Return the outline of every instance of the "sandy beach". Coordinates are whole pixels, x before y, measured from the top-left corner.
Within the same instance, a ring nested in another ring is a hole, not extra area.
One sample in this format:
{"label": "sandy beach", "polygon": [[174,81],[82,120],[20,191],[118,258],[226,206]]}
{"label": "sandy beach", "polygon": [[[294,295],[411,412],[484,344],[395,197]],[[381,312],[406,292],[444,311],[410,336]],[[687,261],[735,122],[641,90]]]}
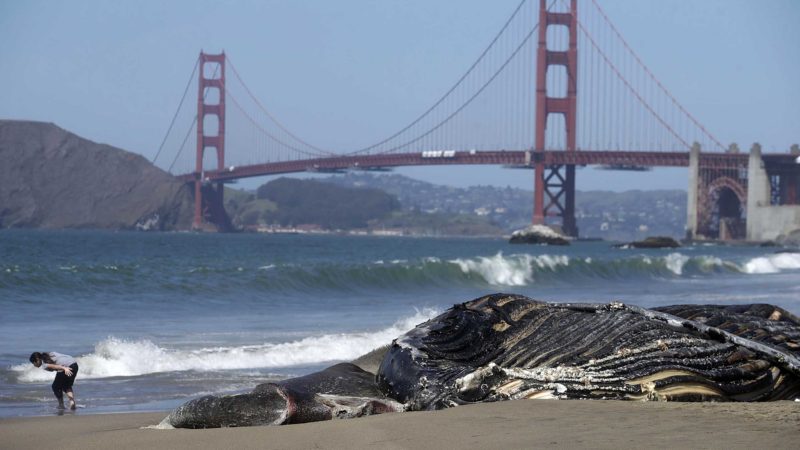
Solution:
{"label": "sandy beach", "polygon": [[108,414],[96,415],[82,413],[51,417],[0,419],[0,449],[39,449],[54,446],[63,449],[130,449],[151,448],[190,449],[247,448],[387,448],[391,449],[494,448],[539,448],[544,447],[601,448],[793,448],[800,442],[800,402],[787,401],[767,403],[730,404],[720,403],[641,403],[614,401],[521,400],[459,407],[441,411],[386,414],[364,418],[272,427],[231,428],[202,430],[164,430],[143,428],[157,424],[167,413]]}

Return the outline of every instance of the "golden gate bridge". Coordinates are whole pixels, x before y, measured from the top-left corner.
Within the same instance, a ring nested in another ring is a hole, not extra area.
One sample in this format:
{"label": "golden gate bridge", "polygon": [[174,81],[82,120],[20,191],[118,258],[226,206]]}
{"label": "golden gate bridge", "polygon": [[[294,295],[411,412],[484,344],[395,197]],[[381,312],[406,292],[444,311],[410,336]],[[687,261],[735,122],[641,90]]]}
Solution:
{"label": "golden gate bridge", "polygon": [[[499,31],[456,82],[420,114],[384,138],[359,148],[334,149],[311,143],[289,130],[251,91],[227,54],[200,54],[176,112],[154,161],[193,186],[195,198],[194,227],[200,229],[207,223],[225,223],[223,203],[224,183],[243,178],[298,172],[338,172],[346,170],[383,170],[397,166],[479,164],[533,169],[534,175],[533,224],[558,224],[567,235],[578,236],[575,218],[575,167],[597,165],[624,170],[658,167],[689,167],[690,178],[687,226],[692,237],[745,238],[752,156],[725,146],[671,94],[628,43],[596,0],[585,0],[579,15],[578,0],[521,0]],[[798,167],[791,154],[762,154],[756,149],[767,187],[750,196],[766,197],[769,205],[798,205]],[[183,107],[193,85],[197,93],[196,109]]]}

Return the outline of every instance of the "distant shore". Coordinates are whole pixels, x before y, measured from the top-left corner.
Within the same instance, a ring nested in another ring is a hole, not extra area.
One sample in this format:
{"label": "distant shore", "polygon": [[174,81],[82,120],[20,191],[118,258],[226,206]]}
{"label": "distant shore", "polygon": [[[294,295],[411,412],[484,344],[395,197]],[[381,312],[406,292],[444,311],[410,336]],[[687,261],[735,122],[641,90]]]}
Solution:
{"label": "distant shore", "polygon": [[451,448],[541,448],[545,447],[594,448],[788,448],[796,446],[800,438],[800,402],[785,401],[766,403],[649,403],[610,401],[521,400],[458,407],[442,411],[387,414],[363,418],[274,427],[255,427],[200,430],[164,430],[143,428],[157,424],[169,413],[82,414],[48,417],[0,419],[0,448],[39,449],[56,445],[61,449],[134,449],[147,448],[194,449],[245,448],[412,448],[416,450]]}

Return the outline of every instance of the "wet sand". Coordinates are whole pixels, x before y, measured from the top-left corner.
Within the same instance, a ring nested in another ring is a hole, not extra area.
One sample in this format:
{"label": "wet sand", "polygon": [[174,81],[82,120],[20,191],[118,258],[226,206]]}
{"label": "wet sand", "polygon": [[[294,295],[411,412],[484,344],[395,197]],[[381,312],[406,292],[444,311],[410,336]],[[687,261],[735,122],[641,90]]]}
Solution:
{"label": "wet sand", "polygon": [[200,430],[163,430],[141,428],[159,423],[168,412],[151,413],[91,415],[83,411],[62,416],[0,419],[0,449],[38,449],[56,447],[63,449],[127,449],[156,448],[185,449],[254,448],[380,448],[397,449],[578,447],[585,448],[797,448],[800,437],[800,402],[787,401],[766,403],[731,404],[719,403],[648,403],[613,401],[518,400],[514,401],[464,406],[441,411],[388,414],[363,418],[274,427],[255,427]]}

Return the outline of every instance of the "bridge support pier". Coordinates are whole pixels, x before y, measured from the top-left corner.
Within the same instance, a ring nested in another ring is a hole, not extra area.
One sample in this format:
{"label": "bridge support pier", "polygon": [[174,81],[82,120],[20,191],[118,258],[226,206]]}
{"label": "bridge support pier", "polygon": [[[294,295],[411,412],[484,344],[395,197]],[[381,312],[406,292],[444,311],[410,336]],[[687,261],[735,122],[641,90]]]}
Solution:
{"label": "bridge support pier", "polygon": [[698,207],[699,173],[699,163],[701,147],[696,143],[691,146],[689,157],[688,183],[687,192],[687,212],[686,239],[697,239],[698,215]]}
{"label": "bridge support pier", "polygon": [[762,160],[761,147],[759,144],[753,144],[750,151],[748,163],[748,200],[746,208],[747,212],[746,236],[747,240],[755,241],[764,239],[764,233],[760,232],[759,228],[767,228],[758,226],[760,209],[766,207],[770,206],[770,188],[769,179]]}
{"label": "bridge support pier", "polygon": [[[233,231],[233,226],[231,221],[224,208],[224,184],[220,182],[214,183],[204,183],[197,181],[195,185],[195,207],[198,208],[198,199],[200,199],[200,203],[199,207],[201,216],[201,222],[197,230],[211,229],[224,232]],[[197,196],[199,190],[200,196]]]}
{"label": "bridge support pier", "polygon": [[575,165],[551,165],[537,164],[535,168],[534,205],[533,224],[546,224],[545,218],[556,216],[562,218],[561,229],[564,234],[575,237],[579,234],[575,218]]}
{"label": "bridge support pier", "polygon": [[800,168],[792,159],[784,163],[768,162],[763,158],[760,144],[754,144],[750,152],[748,166],[748,193],[746,235],[749,241],[763,241],[774,240],[791,235],[797,236],[800,231],[800,206],[797,202],[798,192],[798,180],[800,180]]}

